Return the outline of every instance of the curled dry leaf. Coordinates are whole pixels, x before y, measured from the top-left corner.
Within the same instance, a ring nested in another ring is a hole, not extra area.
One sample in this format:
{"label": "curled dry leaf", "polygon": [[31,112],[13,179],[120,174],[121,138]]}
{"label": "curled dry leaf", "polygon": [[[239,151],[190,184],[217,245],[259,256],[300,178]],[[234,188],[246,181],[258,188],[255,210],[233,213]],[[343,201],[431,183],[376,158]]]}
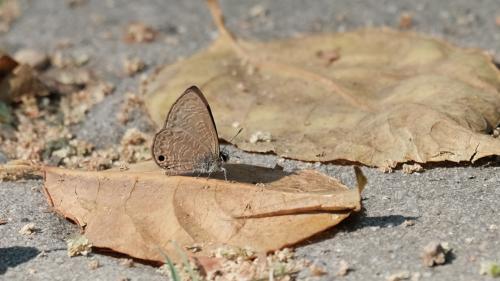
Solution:
{"label": "curled dry leaf", "polygon": [[0,51],[0,101],[13,102],[18,102],[25,96],[44,96],[48,94],[48,91],[46,87],[39,79],[37,74],[30,66],[18,63],[11,57]]}
{"label": "curled dry leaf", "polygon": [[[454,47],[445,42],[408,32],[401,32],[384,29],[371,29],[335,34],[323,34],[265,42],[251,42],[235,39],[224,26],[216,1],[210,0],[211,9],[221,35],[210,47],[186,59],[164,67],[149,83],[145,101],[147,109],[155,122],[161,125],[165,117],[165,111],[189,85],[196,84],[201,87],[211,105],[220,137],[228,141],[236,133],[231,124],[238,122],[244,131],[232,142],[244,151],[273,152],[283,157],[312,161],[347,160],[380,167],[393,167],[398,163],[410,162],[471,161],[487,156],[500,154],[500,142],[491,136],[492,129],[500,120],[500,73],[487,55],[480,51]],[[325,48],[336,50],[342,55],[333,63],[327,66],[316,54]],[[268,131],[273,137],[271,142],[249,142],[250,134],[257,131]],[[238,85],[245,85],[245,91],[238,90]]]}
{"label": "curled dry leaf", "polygon": [[67,253],[69,257],[71,257],[81,255],[86,256],[90,253],[92,249],[92,245],[88,239],[85,236],[81,235],[76,235],[66,240],[67,248]]}
{"label": "curled dry leaf", "polygon": [[[191,254],[195,256],[206,256],[217,247],[224,244],[237,247],[248,247],[259,252],[269,252],[296,243],[337,224],[352,212],[360,209],[360,191],[366,181],[360,170],[356,169],[359,184],[358,189],[349,189],[336,180],[314,171],[302,171],[291,175],[279,170],[236,164],[226,166],[229,181],[224,181],[222,175],[218,178],[166,176],[151,161],[133,165],[126,171],[112,170],[97,172],[88,172],[49,167],[45,168],[45,183],[44,190],[49,203],[59,213],[84,227],[85,235],[94,246],[109,249],[142,259],[164,261],[161,251],[178,262],[181,258],[174,244],[184,248],[197,244],[201,250]],[[255,186],[259,182],[266,186]]]}
{"label": "curled dry leaf", "polygon": [[422,255],[422,261],[425,266],[431,267],[444,264],[447,262],[447,256],[450,251],[450,249],[448,249],[441,244],[437,242],[430,242],[429,244],[424,247]]}

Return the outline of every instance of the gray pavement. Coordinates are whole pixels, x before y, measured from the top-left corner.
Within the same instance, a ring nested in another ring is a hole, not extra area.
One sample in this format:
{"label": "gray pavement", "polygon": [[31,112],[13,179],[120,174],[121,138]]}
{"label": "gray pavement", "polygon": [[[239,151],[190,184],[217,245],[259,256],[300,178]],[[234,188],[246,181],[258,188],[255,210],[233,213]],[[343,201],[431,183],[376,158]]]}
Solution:
{"label": "gray pavement", "polygon": [[[500,169],[498,161],[475,167],[430,167],[420,174],[405,175],[400,171],[386,175],[374,169],[363,168],[370,182],[364,194],[364,212],[348,219],[338,227],[322,234],[297,249],[298,257],[307,257],[330,273],[317,280],[385,280],[391,274],[406,270],[421,280],[490,280],[478,274],[481,262],[489,260],[500,262],[500,220],[497,213],[500,208]],[[91,58],[87,67],[116,85],[116,92],[92,109],[83,125],[72,128],[76,134],[101,147],[106,147],[118,142],[126,128],[117,122],[115,116],[125,91],[137,92],[140,75],[126,78],[122,74],[122,61],[126,56],[142,58],[148,66],[147,74],[161,65],[192,54],[208,45],[217,34],[206,7],[201,0],[180,1],[170,0],[131,1],[127,0],[89,1],[71,10],[65,1],[48,0],[40,1],[26,0],[22,2],[22,13],[9,32],[0,36],[1,47],[12,53],[20,48],[29,47],[51,53],[62,39],[67,38],[74,44],[64,52],[89,54]],[[413,30],[443,38],[461,46],[482,48],[490,52],[500,61],[500,27],[495,25],[495,17],[500,15],[499,0],[469,1],[464,0],[446,1],[305,1],[293,0],[253,1],[222,1],[229,28],[238,36],[259,40],[288,37],[299,33],[343,31],[368,26],[397,26],[401,12],[413,13]],[[153,266],[138,264],[131,268],[123,266],[117,258],[94,254],[89,257],[67,257],[63,239],[77,230],[73,225],[50,212],[41,192],[41,181],[0,182],[0,218],[8,218],[8,223],[0,226],[0,280],[122,280],[166,280]],[[126,24],[132,21],[146,22],[161,31],[160,39],[148,44],[126,44],[121,40]],[[420,258],[422,248],[431,241],[447,242],[453,250],[453,258],[448,264],[432,268],[423,267]],[[283,165],[289,170],[309,168],[318,169],[353,185],[352,167],[304,163],[286,160]],[[279,159],[271,155],[250,154],[228,148],[243,163],[273,166]],[[339,260],[345,260],[353,270],[345,277],[334,277]],[[17,233],[28,222],[34,222],[39,231],[28,237]],[[138,114],[128,126],[150,130],[148,123]],[[252,17],[248,12],[259,3],[268,12],[265,17]],[[102,266],[95,270],[89,270],[88,262],[97,258]],[[178,38],[178,45],[166,44],[166,36]],[[311,274],[306,270],[299,274],[299,278],[306,278]],[[406,226],[405,220],[415,220],[414,226]]]}

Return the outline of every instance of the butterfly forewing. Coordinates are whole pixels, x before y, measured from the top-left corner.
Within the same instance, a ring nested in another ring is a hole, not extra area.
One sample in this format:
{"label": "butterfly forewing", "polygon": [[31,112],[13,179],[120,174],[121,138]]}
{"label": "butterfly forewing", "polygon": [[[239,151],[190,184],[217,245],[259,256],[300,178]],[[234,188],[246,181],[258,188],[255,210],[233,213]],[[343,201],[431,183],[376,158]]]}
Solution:
{"label": "butterfly forewing", "polygon": [[169,112],[163,129],[155,135],[152,148],[153,156],[157,164],[171,173],[197,172],[209,172],[209,167],[213,167],[212,165],[218,163],[219,159],[219,146],[217,133],[215,125],[208,103],[199,89],[193,86],[185,91],[172,106]]}
{"label": "butterfly forewing", "polygon": [[178,99],[173,105],[169,112],[165,123],[164,128],[178,128],[183,129],[187,132],[192,132],[198,140],[210,148],[215,155],[219,155],[219,150],[218,135],[210,108],[206,99],[197,87],[194,86],[187,89]]}

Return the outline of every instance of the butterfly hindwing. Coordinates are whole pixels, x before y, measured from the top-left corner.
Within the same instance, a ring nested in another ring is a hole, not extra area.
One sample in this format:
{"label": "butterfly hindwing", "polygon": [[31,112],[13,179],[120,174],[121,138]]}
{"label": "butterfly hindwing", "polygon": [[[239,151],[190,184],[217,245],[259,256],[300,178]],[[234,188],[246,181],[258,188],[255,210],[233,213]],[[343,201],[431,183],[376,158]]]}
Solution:
{"label": "butterfly hindwing", "polygon": [[197,169],[199,165],[198,163],[203,159],[212,157],[211,151],[204,145],[184,130],[173,128],[164,128],[155,137],[153,149],[153,153],[156,162],[160,167],[169,171],[173,174],[193,171]]}

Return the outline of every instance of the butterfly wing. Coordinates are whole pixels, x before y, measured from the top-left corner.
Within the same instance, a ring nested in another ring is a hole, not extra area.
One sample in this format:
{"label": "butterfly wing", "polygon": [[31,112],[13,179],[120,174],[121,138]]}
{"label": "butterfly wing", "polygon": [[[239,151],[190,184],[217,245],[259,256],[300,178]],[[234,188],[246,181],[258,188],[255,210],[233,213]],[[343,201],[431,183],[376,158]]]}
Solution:
{"label": "butterfly wing", "polygon": [[219,148],[218,137],[215,125],[211,111],[207,101],[201,92],[197,87],[194,86],[187,89],[177,100],[170,109],[163,129],[154,136],[152,151],[154,159],[159,166],[173,173],[178,173],[196,171],[204,171],[203,167],[214,161],[218,161],[219,155]]}

